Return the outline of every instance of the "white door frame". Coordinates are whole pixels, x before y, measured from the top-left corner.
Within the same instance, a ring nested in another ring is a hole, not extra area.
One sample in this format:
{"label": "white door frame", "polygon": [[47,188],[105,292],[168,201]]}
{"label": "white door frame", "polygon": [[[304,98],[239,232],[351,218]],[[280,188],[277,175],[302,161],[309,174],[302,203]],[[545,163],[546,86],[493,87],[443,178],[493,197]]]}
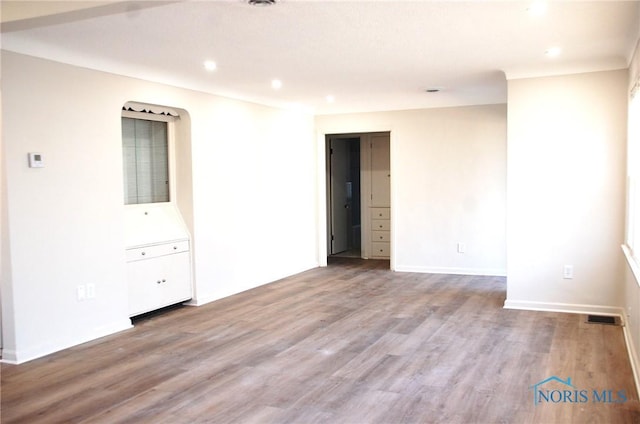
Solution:
{"label": "white door frame", "polygon": [[[356,125],[347,124],[339,127],[319,127],[316,132],[317,172],[317,244],[318,264],[322,267],[326,267],[328,254],[327,243],[327,209],[328,205],[327,192],[327,135],[342,135],[363,134],[377,132],[389,132],[390,136],[390,173],[394,176],[394,149],[395,145],[394,138],[394,132],[392,126],[387,124],[366,126],[363,127]],[[395,271],[396,253],[395,227],[394,212],[396,207],[395,194],[396,193],[395,184],[396,178],[392,178],[390,191],[391,203],[391,216],[390,220],[391,232],[390,248],[391,252],[390,259],[390,269]],[[363,229],[362,234],[366,233]]]}

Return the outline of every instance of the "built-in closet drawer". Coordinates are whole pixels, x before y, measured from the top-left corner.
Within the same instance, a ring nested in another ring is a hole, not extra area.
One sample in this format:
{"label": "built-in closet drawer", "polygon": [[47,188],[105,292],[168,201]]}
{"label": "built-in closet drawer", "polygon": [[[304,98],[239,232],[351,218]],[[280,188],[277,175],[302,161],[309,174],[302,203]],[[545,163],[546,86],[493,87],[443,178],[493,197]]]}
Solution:
{"label": "built-in closet drawer", "polygon": [[375,220],[379,219],[380,220],[389,220],[390,218],[390,208],[383,208],[373,207],[375,208],[370,208],[371,219]]}
{"label": "built-in closet drawer", "polygon": [[390,242],[390,232],[388,231],[372,231],[371,234],[371,241],[374,242]]}
{"label": "built-in closet drawer", "polygon": [[386,242],[372,242],[371,244],[372,248],[372,252],[371,256],[375,258],[386,258],[390,257],[390,243]]}
{"label": "built-in closet drawer", "polygon": [[382,220],[374,219],[376,220],[372,220],[372,231],[390,231],[390,221],[388,220]]}
{"label": "built-in closet drawer", "polygon": [[152,245],[129,249],[126,250],[126,260],[129,261],[143,260],[171,254],[189,251],[189,240],[181,240],[181,241]]}
{"label": "built-in closet drawer", "polygon": [[370,210],[371,225],[369,234],[370,244],[370,251],[369,255],[371,258],[386,259],[390,258],[390,208],[384,207],[371,207]]}

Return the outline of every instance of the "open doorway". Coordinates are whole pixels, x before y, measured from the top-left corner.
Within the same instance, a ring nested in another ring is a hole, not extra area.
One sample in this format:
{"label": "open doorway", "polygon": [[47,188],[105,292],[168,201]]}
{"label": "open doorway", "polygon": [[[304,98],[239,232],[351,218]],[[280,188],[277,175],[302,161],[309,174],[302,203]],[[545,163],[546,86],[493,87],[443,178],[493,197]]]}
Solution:
{"label": "open doorway", "polygon": [[353,257],[361,257],[362,232],[361,217],[361,186],[360,182],[361,168],[360,137],[351,137],[329,136],[327,141],[328,153],[328,208],[329,228],[328,241],[328,252],[330,256]]}
{"label": "open doorway", "polygon": [[366,259],[390,260],[391,256],[390,149],[390,132],[378,132],[376,133],[357,133],[326,135],[325,143],[326,147],[327,227],[327,257],[354,257]]}

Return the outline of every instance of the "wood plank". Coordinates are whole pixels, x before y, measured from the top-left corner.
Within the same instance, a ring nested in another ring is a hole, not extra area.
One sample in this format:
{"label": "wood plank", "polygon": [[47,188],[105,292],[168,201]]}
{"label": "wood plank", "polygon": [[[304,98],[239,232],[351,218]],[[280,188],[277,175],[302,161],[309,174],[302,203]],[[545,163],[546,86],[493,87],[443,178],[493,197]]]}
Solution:
{"label": "wood plank", "polygon": [[[331,257],[329,267],[315,269],[196,308],[188,307],[173,308],[135,320],[135,328],[17,366],[2,363],[0,371],[2,423],[84,422],[89,423],[128,422],[132,423],[251,422],[261,423],[312,422],[458,423],[481,422],[599,422],[640,423],[640,407],[628,360],[621,327],[585,323],[582,315],[504,310],[505,278],[492,277],[389,272],[389,262]],[[624,391],[628,401],[621,403],[551,403],[534,406],[532,385],[554,375],[563,378],[571,377],[577,388]]]}

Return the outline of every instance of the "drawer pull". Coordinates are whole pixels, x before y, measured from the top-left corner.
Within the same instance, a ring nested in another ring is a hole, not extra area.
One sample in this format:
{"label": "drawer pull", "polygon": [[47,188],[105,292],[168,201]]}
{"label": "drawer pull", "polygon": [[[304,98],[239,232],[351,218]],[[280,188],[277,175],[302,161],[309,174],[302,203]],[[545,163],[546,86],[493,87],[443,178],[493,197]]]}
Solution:
{"label": "drawer pull", "polygon": [[177,250],[178,247],[177,246],[173,246],[173,250]]}
{"label": "drawer pull", "polygon": [[382,240],[383,238],[383,236],[378,237]]}
{"label": "drawer pull", "polygon": [[144,252],[141,252],[142,257],[143,256],[147,253],[143,251]]}
{"label": "drawer pull", "polygon": [[158,279],[157,284],[161,284],[161,281],[159,280]]}

